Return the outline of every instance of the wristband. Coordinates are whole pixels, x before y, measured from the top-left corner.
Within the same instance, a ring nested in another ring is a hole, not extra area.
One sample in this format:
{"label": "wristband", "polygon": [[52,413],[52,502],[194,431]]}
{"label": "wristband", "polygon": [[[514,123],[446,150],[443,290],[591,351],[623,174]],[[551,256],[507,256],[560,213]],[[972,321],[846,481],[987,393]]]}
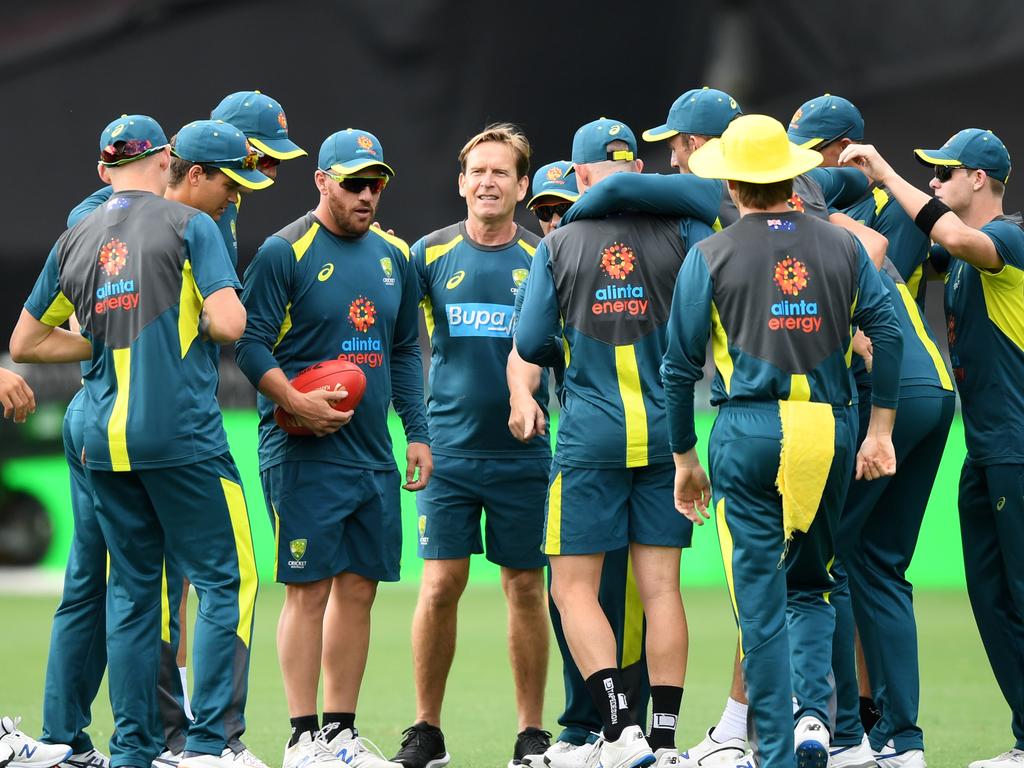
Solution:
{"label": "wristband", "polygon": [[914,220],[916,226],[926,234],[930,236],[931,231],[938,219],[951,210],[946,204],[936,198],[931,198],[921,209],[916,216]]}

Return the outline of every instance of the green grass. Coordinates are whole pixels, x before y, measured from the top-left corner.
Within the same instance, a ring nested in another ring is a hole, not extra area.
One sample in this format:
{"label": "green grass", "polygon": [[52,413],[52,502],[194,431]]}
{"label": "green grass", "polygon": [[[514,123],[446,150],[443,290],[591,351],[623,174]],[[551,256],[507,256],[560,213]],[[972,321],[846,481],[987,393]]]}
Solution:
{"label": "green grass", "polygon": [[[999,753],[1012,746],[1008,708],[998,691],[982,649],[965,594],[959,591],[921,591],[917,596],[922,678],[921,726],[924,730],[930,767],[963,766],[971,760]],[[443,715],[448,744],[455,766],[497,768],[508,762],[514,738],[515,718],[505,644],[503,599],[496,584],[471,584],[461,603],[458,648]],[[358,714],[359,727],[389,755],[398,747],[401,731],[415,716],[409,640],[410,624],[416,594],[414,584],[382,585],[375,610],[371,651]],[[692,745],[719,716],[729,685],[736,632],[723,589],[687,587],[684,572],[684,593],[690,626],[689,672],[682,709],[680,747]],[[0,714],[20,714],[27,733],[39,733],[42,691],[51,617],[58,598],[0,596],[0,616],[4,617],[0,687]],[[281,750],[289,728],[274,643],[276,620],[284,591],[279,586],[266,584],[259,595],[249,696],[247,744],[271,766],[280,765]],[[562,701],[559,661],[553,647],[545,709],[545,726],[554,732]],[[94,707],[94,723],[90,730],[99,748],[106,749],[112,723],[105,684]]]}

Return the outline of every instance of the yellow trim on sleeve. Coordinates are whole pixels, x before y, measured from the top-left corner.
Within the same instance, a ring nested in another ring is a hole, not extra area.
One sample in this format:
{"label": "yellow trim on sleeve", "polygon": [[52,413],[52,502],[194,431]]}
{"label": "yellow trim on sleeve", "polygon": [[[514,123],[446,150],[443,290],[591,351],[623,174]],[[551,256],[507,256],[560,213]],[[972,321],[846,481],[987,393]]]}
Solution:
{"label": "yellow trim on sleeve", "polygon": [[1020,349],[1024,351],[1024,270],[1005,264],[999,272],[994,273],[979,270],[987,314],[991,322]]}
{"label": "yellow trim on sleeve", "polygon": [[40,322],[51,327],[56,327],[61,325],[73,315],[75,310],[69,299],[60,291],[54,300],[40,318]]}
{"label": "yellow trim on sleeve", "polygon": [[435,327],[435,324],[432,313],[432,303],[429,296],[424,296],[420,302],[424,315],[424,319],[426,330],[428,334],[428,339],[432,339]]}
{"label": "yellow trim on sleeve", "polygon": [[221,482],[234,536],[240,577],[238,599],[238,611],[239,615],[236,633],[246,647],[250,646],[254,610],[258,584],[258,578],[249,520],[243,491],[240,485],[222,476]]}
{"label": "yellow trim on sleeve", "polygon": [[723,227],[720,217],[716,217],[715,221],[714,221],[712,226],[712,230],[717,233],[722,231]]}
{"label": "yellow trim on sleeve", "polygon": [[787,399],[791,401],[810,401],[810,389],[808,377],[804,374],[791,374],[791,381],[790,392]]}
{"label": "yellow trim on sleeve", "polygon": [[199,334],[199,325],[203,302],[203,298],[196,283],[190,261],[186,258],[182,270],[182,280],[179,301],[179,308],[178,327],[181,359],[184,359],[192,344]]}
{"label": "yellow trim on sleeve", "polygon": [[640,661],[643,648],[644,611],[633,569],[631,556],[627,555],[626,581],[625,588],[621,668],[626,668]]}
{"label": "yellow trim on sleeve", "polygon": [[569,367],[571,359],[571,353],[569,344],[567,339],[564,335],[564,328],[563,330],[563,335],[562,339],[564,360],[564,367],[567,372]]}
{"label": "yellow trim on sleeve", "polygon": [[171,640],[170,631],[170,615],[169,594],[166,565],[165,559],[162,570],[161,591],[161,638],[164,643],[170,644]]}
{"label": "yellow trim on sleeve", "polygon": [[917,266],[911,274],[906,283],[912,297],[916,300],[919,293],[921,281],[922,281],[924,268],[924,263]]}
{"label": "yellow trim on sleeve", "polygon": [[131,352],[130,348],[112,350],[117,392],[107,427],[108,442],[112,471],[131,471],[126,439],[126,433],[129,405],[131,360]]}
{"label": "yellow trim on sleeve", "polygon": [[953,391],[953,385],[948,371],[939,351],[927,332],[919,308],[908,287],[902,284],[896,285],[911,323],[920,342],[932,360],[936,373],[943,388],[949,391]]}
{"label": "yellow trim on sleeve", "polygon": [[536,247],[532,246],[522,239],[517,240],[518,245],[532,257],[535,255]]}
{"label": "yellow trim on sleeve", "polygon": [[[715,510],[719,542],[730,600],[739,628],[739,616],[735,588],[733,569],[733,538],[726,519],[725,508],[726,501],[724,497],[718,500]],[[742,641],[742,631],[738,629],[741,660],[743,658]]]}
{"label": "yellow trim on sleeve", "polygon": [[548,494],[544,553],[548,555],[560,555],[560,534],[562,503],[561,495],[562,491],[562,473],[559,472],[551,483]]}
{"label": "yellow trim on sleeve", "polygon": [[410,250],[408,244],[403,240],[384,231],[380,227],[370,226],[370,232],[371,232],[384,240],[391,245],[397,247],[403,254],[407,261],[410,259]]}
{"label": "yellow trim on sleeve", "polygon": [[734,363],[729,352],[727,335],[716,306],[712,301],[711,308],[712,338],[712,349],[716,367],[722,378],[726,393],[730,393],[730,384],[734,369]]}
{"label": "yellow trim on sleeve", "polygon": [[460,234],[447,243],[433,246],[428,246],[425,250],[425,265],[429,265],[450,251],[462,241],[464,237]]}
{"label": "yellow trim on sleeve", "polygon": [[872,194],[875,204],[875,216],[879,215],[888,203],[890,198],[887,192],[879,188],[875,188],[872,190]]}
{"label": "yellow trim on sleeve", "polygon": [[296,262],[300,261],[311,245],[320,227],[319,222],[314,222],[306,233],[294,243],[292,244],[293,252],[295,256]]}
{"label": "yellow trim on sleeve", "polygon": [[647,417],[634,345],[621,345],[615,347],[616,376],[621,400],[622,400],[626,443],[626,467],[639,467],[648,465],[648,432]]}
{"label": "yellow trim on sleeve", "polygon": [[290,315],[291,302],[286,305],[285,314],[277,337],[271,351],[275,351],[292,326],[292,321]]}

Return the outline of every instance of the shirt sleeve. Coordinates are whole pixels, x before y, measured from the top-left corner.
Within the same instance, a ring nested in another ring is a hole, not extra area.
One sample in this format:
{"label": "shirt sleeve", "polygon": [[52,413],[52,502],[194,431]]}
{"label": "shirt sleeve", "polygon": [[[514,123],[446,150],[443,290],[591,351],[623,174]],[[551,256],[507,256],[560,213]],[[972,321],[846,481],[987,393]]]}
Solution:
{"label": "shirt sleeve", "polygon": [[423,237],[412,245],[409,254],[409,262],[410,268],[409,279],[416,294],[417,303],[429,294],[429,287],[425,255],[425,243]]}
{"label": "shirt sleeve", "polygon": [[535,252],[527,279],[523,303],[515,333],[516,348],[522,360],[543,366],[556,365],[562,356],[562,326],[557,295],[552,274],[547,243],[542,241]]}
{"label": "shirt sleeve", "polygon": [[668,417],[670,446],[674,453],[685,453],[695,446],[697,441],[694,419],[694,384],[702,378],[711,326],[711,313],[713,290],[711,278],[705,259],[698,247],[691,247],[677,276],[670,315],[667,327],[667,346],[661,368]]}
{"label": "shirt sleeve", "polygon": [[899,204],[891,198],[878,214],[872,226],[877,231],[888,239],[887,254],[905,281],[909,281],[915,270],[927,260],[930,241]]}
{"label": "shirt sleeve", "polygon": [[813,169],[806,174],[820,186],[826,206],[830,210],[842,210],[858,203],[868,194],[870,182],[864,173],[855,168],[825,168],[819,167]]}
{"label": "shirt sleeve", "polygon": [[560,226],[581,218],[600,218],[614,213],[629,212],[640,212],[673,217],[693,217],[712,226],[717,218],[722,198],[722,181],[702,178],[689,174],[653,174],[619,173],[607,177],[581,195],[561,220]]}
{"label": "shirt sleeve", "polygon": [[872,384],[872,403],[878,407],[895,409],[898,405],[900,386],[900,373],[903,349],[903,341],[899,323],[893,307],[891,297],[882,282],[878,270],[869,259],[864,248],[854,237],[850,235],[858,251],[859,264],[858,291],[852,318],[853,324],[862,329],[871,340],[873,349]]}
{"label": "shirt sleeve", "polygon": [[294,252],[290,245],[280,237],[271,236],[262,245],[245,272],[241,300],[247,312],[246,329],[236,345],[236,360],[239,367],[256,389],[266,372],[280,366],[273,355],[281,334],[282,325],[287,314],[293,288],[295,263]]}
{"label": "shirt sleeve", "polygon": [[185,245],[190,259],[193,277],[200,294],[204,299],[216,291],[226,287],[240,289],[241,285],[238,279],[223,238],[214,221],[207,214],[200,212],[191,218],[186,226],[184,236]]}
{"label": "shirt sleeve", "polygon": [[420,294],[417,276],[411,262],[403,253],[396,260],[402,283],[402,296],[395,324],[390,363],[393,404],[402,421],[407,441],[430,444],[430,440],[424,403],[422,358],[419,342],[419,320],[418,305]]}
{"label": "shirt sleeve", "polygon": [[83,200],[70,211],[67,220],[67,227],[71,228],[101,205],[109,200],[113,194],[112,186],[108,185],[94,192]]}
{"label": "shirt sleeve", "polygon": [[1024,269],[1024,230],[1012,221],[996,220],[985,225],[982,230],[992,241],[1004,264],[1019,270]]}
{"label": "shirt sleeve", "polygon": [[58,245],[54,245],[46,259],[44,266],[24,306],[27,311],[37,320],[52,327],[57,327],[66,321],[74,312],[74,307],[61,291],[59,279]]}

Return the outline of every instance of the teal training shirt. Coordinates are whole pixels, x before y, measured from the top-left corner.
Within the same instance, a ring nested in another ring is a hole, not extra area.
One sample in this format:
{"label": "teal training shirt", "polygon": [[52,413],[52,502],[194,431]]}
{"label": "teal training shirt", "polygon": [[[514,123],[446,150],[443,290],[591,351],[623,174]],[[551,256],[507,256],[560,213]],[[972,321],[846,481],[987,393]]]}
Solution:
{"label": "teal training shirt", "polygon": [[[540,238],[519,226],[510,242],[499,245],[487,246],[473,242],[463,222],[435,231],[416,242],[411,249],[411,263],[417,279],[431,348],[427,409],[433,454],[475,458],[514,458],[551,455],[548,436],[537,436],[526,444],[515,439],[508,429],[509,394],[506,376],[507,361],[512,348],[512,329],[517,287],[526,279]],[[535,399],[546,415],[547,381],[545,373]]]}
{"label": "teal training shirt", "polygon": [[38,320],[56,328],[74,314],[93,346],[92,360],[83,378],[87,395],[85,445],[87,466],[92,469],[120,471],[187,465],[224,453],[228,447],[216,396],[218,377],[211,343],[200,339],[199,322],[204,299],[219,289],[240,287],[216,226],[206,214],[147,192],[128,191],[117,194],[62,235],[52,250],[25,307]]}
{"label": "teal training shirt", "polygon": [[236,204],[229,202],[223,213],[217,221],[218,228],[222,235],[228,250],[232,265],[237,269],[238,256],[236,226],[237,222],[238,208]]}
{"label": "teal training shirt", "polygon": [[533,260],[515,336],[517,348],[524,360],[549,367],[565,361],[564,386],[555,455],[560,464],[591,468],[637,467],[672,462],[665,413],[665,401],[659,368],[666,346],[666,332],[674,280],[690,244],[712,234],[704,223],[639,214],[624,214],[601,219],[581,220],[559,228],[542,241]]}
{"label": "teal training shirt", "polygon": [[242,299],[248,314],[246,331],[235,347],[238,365],[256,388],[266,372],[279,366],[289,379],[313,363],[342,358],[360,366],[367,378],[366,391],[350,423],[325,437],[287,435],[273,420],[274,402],[262,395],[258,395],[260,470],[288,461],[319,461],[382,470],[396,467],[387,422],[388,407],[393,401],[410,442],[429,443],[423,400],[421,355],[418,340],[417,288],[408,264],[408,247],[404,242],[373,227],[359,238],[345,238],[332,234],[310,212],[266,240],[245,272]]}
{"label": "teal training shirt", "polygon": [[962,404],[968,461],[981,465],[1008,463],[1024,464],[1024,232],[1021,214],[997,217],[981,229],[992,241],[1004,264],[1002,269],[994,273],[978,269],[955,257],[951,257],[945,285],[945,305],[951,362]]}
{"label": "teal training shirt", "polygon": [[850,233],[817,218],[795,212],[753,213],[690,249],[677,278],[668,328],[668,347],[662,370],[668,404],[672,451],[683,454],[695,445],[693,398],[695,382],[702,378],[708,340],[712,341],[716,371],[712,386],[712,406],[736,400],[760,401],[803,400],[843,407],[852,403],[853,389],[847,360],[851,345],[851,319],[872,338],[874,347],[873,404],[887,408],[897,407],[902,340],[890,297],[862,246]]}

